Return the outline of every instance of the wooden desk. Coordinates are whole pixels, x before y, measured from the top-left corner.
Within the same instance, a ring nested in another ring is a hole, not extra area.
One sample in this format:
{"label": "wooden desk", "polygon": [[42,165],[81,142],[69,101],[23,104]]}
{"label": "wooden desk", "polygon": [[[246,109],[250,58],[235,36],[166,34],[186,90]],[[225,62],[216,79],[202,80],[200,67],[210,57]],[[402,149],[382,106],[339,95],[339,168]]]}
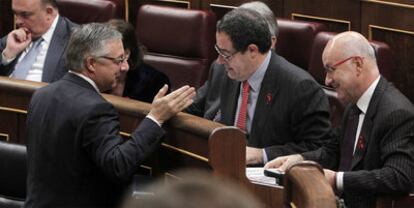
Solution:
{"label": "wooden desk", "polygon": [[[250,183],[245,175],[245,152],[246,140],[245,136],[239,129],[232,127],[226,127],[220,124],[184,113],[180,113],[165,124],[168,133],[160,148],[152,156],[143,167],[150,174],[156,176],[174,177],[172,171],[181,168],[198,168],[210,170],[215,174],[232,178],[252,191],[269,207],[283,207],[283,204],[290,205],[291,201],[284,201],[284,187],[274,187]],[[14,80],[9,78],[0,77],[0,134],[10,142],[26,144],[25,123],[28,104],[33,91],[47,84],[27,81]],[[103,96],[118,109],[120,115],[121,129],[121,134],[126,137],[130,134],[149,111],[150,105],[145,103],[125,98],[109,95]],[[321,190],[321,186],[317,186],[324,178],[320,171],[315,167],[305,167],[314,171],[306,175],[296,174],[291,176],[297,180],[290,187],[290,194],[295,193],[291,198],[294,205],[307,205],[309,201],[313,201],[313,196],[305,193],[316,193],[331,197],[332,189]],[[309,179],[310,175],[315,175],[311,184],[302,182]],[[306,186],[297,186],[302,183]],[[319,188],[318,192],[312,191]]]}

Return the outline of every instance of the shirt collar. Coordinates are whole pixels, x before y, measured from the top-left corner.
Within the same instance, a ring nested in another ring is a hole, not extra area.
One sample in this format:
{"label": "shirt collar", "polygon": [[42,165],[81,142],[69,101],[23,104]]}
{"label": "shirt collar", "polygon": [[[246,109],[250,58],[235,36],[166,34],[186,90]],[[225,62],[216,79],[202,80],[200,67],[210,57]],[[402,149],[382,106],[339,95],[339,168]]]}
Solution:
{"label": "shirt collar", "polygon": [[271,53],[272,52],[268,51],[266,56],[263,62],[262,63],[259,67],[248,80],[248,82],[251,88],[251,90],[256,91],[260,90],[260,87],[266,71],[270,62],[271,54]]}
{"label": "shirt collar", "polygon": [[379,80],[380,80],[380,76],[379,75],[370,86],[363,94],[358,100],[356,104],[360,110],[361,110],[363,114],[366,114],[366,112],[368,108],[369,104],[375,89],[378,84]]}
{"label": "shirt collar", "polygon": [[86,76],[80,73],[73,71],[69,70],[69,73],[71,73],[83,79],[93,86],[95,90],[99,93],[100,93],[100,92],[96,84],[93,80]]}
{"label": "shirt collar", "polygon": [[53,36],[53,34],[56,28],[59,17],[59,15],[57,15],[53,21],[51,26],[50,27],[47,32],[42,35],[43,41],[49,44],[50,44],[51,40]]}

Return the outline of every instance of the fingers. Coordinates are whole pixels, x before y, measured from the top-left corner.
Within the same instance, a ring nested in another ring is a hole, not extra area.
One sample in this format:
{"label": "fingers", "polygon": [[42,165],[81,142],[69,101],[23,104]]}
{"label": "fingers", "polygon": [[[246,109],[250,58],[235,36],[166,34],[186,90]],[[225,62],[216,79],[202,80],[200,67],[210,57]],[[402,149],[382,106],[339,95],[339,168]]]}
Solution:
{"label": "fingers", "polygon": [[158,92],[154,98],[153,100],[156,100],[162,97],[164,97],[168,90],[168,86],[166,83]]}
{"label": "fingers", "polygon": [[165,97],[173,108],[175,108],[176,111],[180,111],[185,108],[192,104],[192,99],[195,95],[195,90],[193,87],[185,86],[171,93]]}
{"label": "fingers", "polygon": [[264,168],[266,169],[273,168],[278,168],[282,165],[285,160],[283,157],[278,157],[280,158],[277,158],[265,164]]}
{"label": "fingers", "polygon": [[11,32],[11,34],[13,38],[17,42],[21,43],[22,42],[31,42],[31,38],[32,38],[30,33],[27,32],[24,28],[20,28],[20,29],[15,30]]}

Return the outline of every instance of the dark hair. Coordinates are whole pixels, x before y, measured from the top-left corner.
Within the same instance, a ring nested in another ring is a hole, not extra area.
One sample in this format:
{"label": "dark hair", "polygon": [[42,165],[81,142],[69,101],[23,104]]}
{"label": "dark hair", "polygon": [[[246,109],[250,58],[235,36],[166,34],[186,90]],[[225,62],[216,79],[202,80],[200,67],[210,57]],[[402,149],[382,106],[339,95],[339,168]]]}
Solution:
{"label": "dark hair", "polygon": [[121,33],[123,37],[122,40],[124,48],[130,50],[130,57],[128,60],[128,64],[130,65],[130,69],[133,70],[142,63],[143,55],[145,48],[139,42],[136,36],[135,29],[132,24],[129,23],[123,20],[117,19],[113,19],[108,22],[109,26],[110,25],[115,29]]}
{"label": "dark hair", "polygon": [[263,53],[267,52],[271,46],[271,34],[267,23],[263,17],[257,12],[250,9],[240,8],[236,8],[225,15],[217,24],[217,32],[223,32],[227,34],[230,38],[232,42],[234,48],[238,51],[244,52],[250,44],[254,44],[258,47],[260,52]]}

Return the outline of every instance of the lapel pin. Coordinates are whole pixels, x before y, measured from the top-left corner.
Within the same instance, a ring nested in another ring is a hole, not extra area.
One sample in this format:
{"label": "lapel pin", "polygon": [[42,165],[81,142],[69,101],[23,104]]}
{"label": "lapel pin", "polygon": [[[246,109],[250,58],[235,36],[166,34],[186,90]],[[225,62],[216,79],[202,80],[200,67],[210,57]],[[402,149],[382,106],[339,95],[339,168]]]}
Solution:
{"label": "lapel pin", "polygon": [[365,147],[365,141],[364,137],[360,135],[358,139],[357,146],[357,147],[359,150],[363,150]]}
{"label": "lapel pin", "polygon": [[272,94],[271,93],[267,93],[265,97],[266,97],[266,104],[269,104],[267,105],[271,104],[272,100]]}

